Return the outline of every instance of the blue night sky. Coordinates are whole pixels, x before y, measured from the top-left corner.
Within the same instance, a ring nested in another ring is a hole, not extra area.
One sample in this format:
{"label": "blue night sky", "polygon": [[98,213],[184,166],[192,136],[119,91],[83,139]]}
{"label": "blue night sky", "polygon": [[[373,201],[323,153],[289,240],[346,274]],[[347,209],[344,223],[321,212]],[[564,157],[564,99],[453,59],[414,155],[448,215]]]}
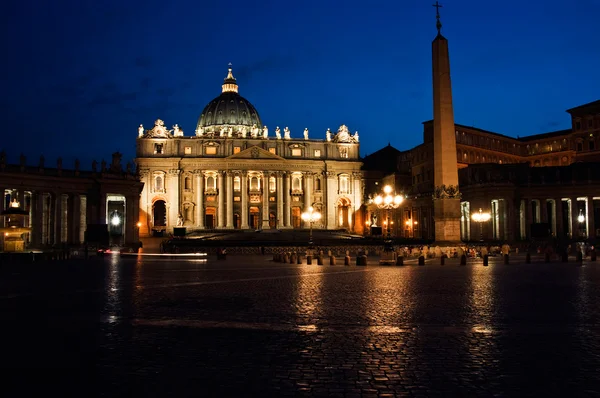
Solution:
{"label": "blue night sky", "polygon": [[[134,158],[138,124],[151,128],[155,119],[162,118],[169,127],[176,123],[190,136],[205,105],[219,94],[230,61],[242,95],[254,104],[272,136],[275,126],[289,126],[293,137],[301,137],[303,129],[308,126],[311,138],[324,138],[327,127],[336,130],[341,123],[359,132],[363,157],[389,143],[403,151],[422,143],[422,122],[432,118],[431,43],[436,34],[433,1],[274,1],[143,1],[40,0],[8,2],[3,8],[2,39],[2,120],[9,161],[17,161],[20,152],[27,154],[29,164],[36,164],[41,153],[50,167],[58,156],[62,156],[65,167],[72,167],[74,157],[82,159],[82,167],[89,169],[91,160],[109,160],[112,152],[121,151],[125,162]],[[600,98],[599,57],[597,38],[598,0],[557,0],[503,1],[441,0],[442,32],[449,41],[456,122],[512,136],[537,134],[571,127],[566,109]]]}

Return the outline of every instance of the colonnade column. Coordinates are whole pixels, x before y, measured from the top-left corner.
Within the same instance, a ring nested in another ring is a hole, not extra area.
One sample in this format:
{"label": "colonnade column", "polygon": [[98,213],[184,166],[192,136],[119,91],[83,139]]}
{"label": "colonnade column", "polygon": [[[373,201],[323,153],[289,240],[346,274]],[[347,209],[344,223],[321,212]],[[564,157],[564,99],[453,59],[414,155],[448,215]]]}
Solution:
{"label": "colonnade column", "polygon": [[62,241],[63,204],[62,197],[62,193],[54,193],[54,201],[55,205],[53,210],[54,226],[53,224],[54,230],[54,234],[53,244],[60,244]]}
{"label": "colonnade column", "polygon": [[224,228],[225,222],[224,208],[225,204],[225,196],[223,180],[224,176],[224,173],[218,173],[218,180],[217,184],[218,188],[218,209],[217,224],[217,228]]}
{"label": "colonnade column", "polygon": [[312,183],[313,173],[311,172],[305,172],[304,175],[304,211],[308,211],[308,208],[313,205],[312,204]]}
{"label": "colonnade column", "polygon": [[67,242],[73,244],[80,244],[79,239],[80,221],[80,203],[78,194],[72,194],[68,196],[68,212],[67,223],[68,233]]}
{"label": "colonnade column", "polygon": [[533,221],[532,204],[531,206],[532,201],[529,199],[525,199],[525,221],[526,223],[525,228],[526,234],[525,239],[530,239],[531,237],[531,225]]}
{"label": "colonnade column", "polygon": [[284,226],[284,219],[283,188],[283,172],[276,172],[276,181],[277,203],[277,228],[280,229]]}
{"label": "colonnade column", "polygon": [[586,215],[588,231],[588,237],[590,238],[594,238],[596,237],[596,233],[594,215],[594,208],[593,197],[587,197],[587,215]]}
{"label": "colonnade column", "polygon": [[556,238],[560,238],[565,236],[567,231],[564,230],[566,224],[564,223],[563,216],[563,203],[561,197],[554,199],[555,203],[555,208],[556,230]]}
{"label": "colonnade column", "polygon": [[335,205],[336,207],[335,198],[335,173],[327,171],[329,172],[324,172],[326,179],[326,197],[327,199],[326,204],[327,208],[326,215],[326,229],[335,229],[337,225],[336,218]]}
{"label": "colonnade column", "polygon": [[285,203],[284,211],[285,223],[285,228],[291,228],[291,172],[286,172],[284,183]]}
{"label": "colonnade column", "polygon": [[265,172],[263,173],[262,196],[263,201],[262,210],[262,229],[270,229],[269,222],[269,172]]}
{"label": "colonnade column", "polygon": [[204,174],[198,170],[196,177],[197,181],[197,213],[197,220],[196,224],[199,229],[204,229],[204,188]]}
{"label": "colonnade column", "polygon": [[[2,187],[0,187],[0,193],[1,197],[0,204],[0,215],[5,209],[5,196],[6,188]],[[1,217],[0,220],[0,227],[4,227],[4,217]]]}
{"label": "colonnade column", "polygon": [[227,196],[226,205],[226,229],[234,229],[233,222],[233,173],[230,171],[226,171],[226,192]]}
{"label": "colonnade column", "polygon": [[34,247],[39,247],[42,241],[41,236],[42,238],[42,198],[41,193],[37,191],[33,191],[31,198],[31,216],[30,225],[32,229],[31,232],[31,245]]}
{"label": "colonnade column", "polygon": [[241,178],[241,207],[242,205],[241,214],[241,229],[249,229],[248,218],[248,176],[246,171],[243,171]]}
{"label": "colonnade column", "polygon": [[576,197],[572,197],[571,199],[570,197],[571,207],[571,238],[574,239],[578,237],[579,231],[579,224],[577,219],[578,217],[578,212],[577,199]]}
{"label": "colonnade column", "polygon": [[177,169],[169,170],[169,186],[167,189],[167,193],[169,200],[168,224],[171,228],[177,225],[180,212],[180,174],[181,170]]}
{"label": "colonnade column", "polygon": [[137,201],[135,196],[126,196],[125,199],[125,216],[126,220],[125,225],[125,230],[124,243],[127,245],[136,245],[139,241],[139,237],[137,225],[138,220],[139,216],[139,198]]}

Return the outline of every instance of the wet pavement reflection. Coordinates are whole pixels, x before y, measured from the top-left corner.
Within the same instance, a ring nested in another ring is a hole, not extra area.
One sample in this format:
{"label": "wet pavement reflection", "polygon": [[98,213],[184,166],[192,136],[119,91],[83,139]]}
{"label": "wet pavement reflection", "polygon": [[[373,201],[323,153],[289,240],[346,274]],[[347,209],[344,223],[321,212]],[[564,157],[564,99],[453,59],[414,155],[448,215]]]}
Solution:
{"label": "wet pavement reflection", "polygon": [[104,258],[18,266],[2,265],[0,283],[0,302],[6,335],[3,364],[9,368],[70,368],[69,375],[95,376],[87,385],[91,392],[113,396],[140,394],[152,396],[259,395],[355,396],[382,395],[554,396],[600,394],[600,378],[596,373],[600,351],[599,305],[600,264],[503,264],[491,260],[489,268],[476,261],[460,267],[457,263],[397,266],[322,266],[273,263],[267,256],[228,256],[227,261],[165,260],[154,258],[108,256]]}

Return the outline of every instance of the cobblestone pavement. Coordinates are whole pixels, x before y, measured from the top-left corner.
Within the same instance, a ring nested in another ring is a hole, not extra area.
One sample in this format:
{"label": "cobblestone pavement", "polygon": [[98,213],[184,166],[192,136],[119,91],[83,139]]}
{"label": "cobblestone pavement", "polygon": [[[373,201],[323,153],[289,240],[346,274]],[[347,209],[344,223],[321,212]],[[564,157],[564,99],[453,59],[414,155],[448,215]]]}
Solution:
{"label": "cobblestone pavement", "polygon": [[461,267],[455,259],[418,266],[411,260],[404,266],[379,266],[374,258],[367,267],[276,264],[265,256],[230,256],[224,261],[168,261],[161,257],[126,258],[111,257],[17,266],[3,264],[0,268],[0,304],[3,335],[2,364],[9,381],[3,389],[19,396],[77,393],[81,396],[340,396],[600,396],[599,355],[600,321],[600,263],[526,263],[515,258],[506,266],[494,257],[486,268],[476,259]]}

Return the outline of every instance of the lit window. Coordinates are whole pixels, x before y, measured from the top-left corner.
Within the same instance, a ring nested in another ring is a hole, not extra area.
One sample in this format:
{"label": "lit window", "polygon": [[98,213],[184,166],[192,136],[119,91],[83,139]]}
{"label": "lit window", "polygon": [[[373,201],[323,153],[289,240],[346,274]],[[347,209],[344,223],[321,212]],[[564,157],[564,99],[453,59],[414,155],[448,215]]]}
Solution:
{"label": "lit window", "polygon": [[206,179],[206,189],[209,190],[216,190],[216,178],[213,176],[208,176]]}
{"label": "lit window", "polygon": [[297,175],[294,175],[292,178],[292,190],[296,191],[300,191],[301,189],[302,179],[301,181],[301,176]]}
{"label": "lit window", "polygon": [[270,153],[275,154],[276,154],[276,149],[275,147],[271,147],[268,149]]}
{"label": "lit window", "polygon": [[344,194],[350,193],[349,192],[349,179],[347,175],[340,175],[339,180],[339,193]]}
{"label": "lit window", "polygon": [[205,154],[210,155],[215,155],[216,153],[216,147],[210,146],[205,148]]}
{"label": "lit window", "polygon": [[189,155],[190,154],[192,153],[192,148],[190,146],[186,146],[184,149],[184,153]]}
{"label": "lit window", "polygon": [[233,153],[236,154],[240,152],[241,151],[241,147],[237,146],[233,148]]}
{"label": "lit window", "polygon": [[241,180],[239,176],[235,176],[237,177],[234,177],[233,184],[234,191],[240,191],[241,189]]}
{"label": "lit window", "polygon": [[163,189],[163,178],[161,175],[157,175],[156,177],[155,175],[154,186],[156,192],[161,192]]}
{"label": "lit window", "polygon": [[315,151],[314,149],[314,157],[321,157],[321,151],[320,149],[316,149]]}
{"label": "lit window", "polygon": [[301,156],[302,154],[302,150],[299,148],[293,148],[292,151],[292,156]]}

